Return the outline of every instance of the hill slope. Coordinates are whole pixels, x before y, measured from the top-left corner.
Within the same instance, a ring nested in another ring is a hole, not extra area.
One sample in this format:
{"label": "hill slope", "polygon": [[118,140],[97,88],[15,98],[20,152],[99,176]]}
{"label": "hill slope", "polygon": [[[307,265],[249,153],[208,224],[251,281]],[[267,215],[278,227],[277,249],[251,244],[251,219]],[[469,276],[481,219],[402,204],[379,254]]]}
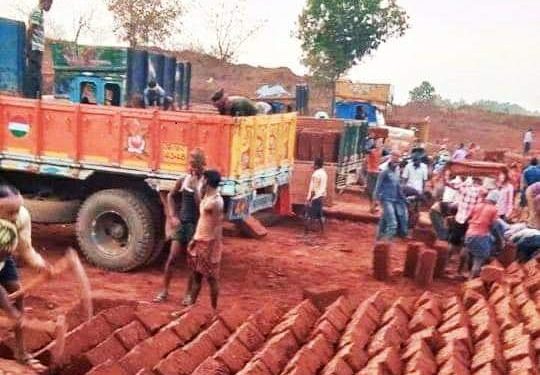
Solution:
{"label": "hill slope", "polygon": [[[435,143],[446,138],[451,144],[475,142],[485,149],[508,148],[517,149],[521,147],[522,133],[528,128],[532,128],[540,133],[540,118],[514,115],[498,114],[470,108],[462,109],[449,109],[431,106],[405,105],[407,106],[395,106],[388,117],[390,121],[404,122],[420,120],[430,115],[432,125],[431,138]],[[244,64],[234,64],[224,63],[213,57],[192,51],[176,52],[177,59],[192,62],[192,101],[197,104],[210,106],[210,97],[218,88],[223,87],[231,94],[253,97],[257,88],[264,84],[279,84],[294,94],[296,84],[307,82],[310,86],[310,114],[322,110],[329,111],[331,92],[329,88],[316,85],[309,77],[298,76],[287,67],[275,68],[256,67]],[[53,73],[50,58],[50,54],[46,53],[44,67],[45,91],[52,92]]]}

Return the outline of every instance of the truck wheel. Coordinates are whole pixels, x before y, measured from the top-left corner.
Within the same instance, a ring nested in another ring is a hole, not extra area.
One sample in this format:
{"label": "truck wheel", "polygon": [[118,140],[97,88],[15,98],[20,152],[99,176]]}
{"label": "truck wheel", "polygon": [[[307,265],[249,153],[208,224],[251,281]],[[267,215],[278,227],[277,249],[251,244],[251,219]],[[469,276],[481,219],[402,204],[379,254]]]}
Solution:
{"label": "truck wheel", "polygon": [[155,197],[150,198],[143,193],[144,192],[135,192],[143,202],[145,202],[152,213],[155,231],[155,243],[154,248],[149,257],[145,263],[146,266],[150,266],[157,262],[160,258],[164,251],[166,241],[165,236],[165,225],[164,212],[159,198]]}
{"label": "truck wheel", "polygon": [[143,197],[138,193],[129,190],[111,189],[95,193],[86,200],[80,210],[77,221],[77,235],[81,250],[89,262],[101,268],[114,271],[129,271],[145,264],[153,253],[156,239],[156,232],[152,211],[144,201]]}
{"label": "truck wheel", "polygon": [[25,198],[24,203],[25,207],[29,210],[33,222],[47,224],[70,224],[75,222],[77,218],[77,214],[81,206],[81,201],[78,200],[62,201],[31,199]]}

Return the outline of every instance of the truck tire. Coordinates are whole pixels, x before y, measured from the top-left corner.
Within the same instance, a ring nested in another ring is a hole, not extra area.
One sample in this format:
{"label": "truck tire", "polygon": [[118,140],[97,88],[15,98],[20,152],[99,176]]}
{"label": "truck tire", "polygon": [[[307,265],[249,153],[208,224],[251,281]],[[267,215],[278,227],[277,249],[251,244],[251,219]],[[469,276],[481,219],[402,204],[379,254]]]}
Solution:
{"label": "truck tire", "polygon": [[76,231],[81,250],[89,262],[101,268],[113,271],[127,272],[144,265],[152,255],[155,249],[156,233],[152,211],[146,203],[142,195],[134,191],[118,189],[111,189],[98,192],[89,197],[82,206],[79,212]]}
{"label": "truck tire", "polygon": [[145,202],[152,213],[152,216],[154,224],[155,234],[155,239],[156,237],[154,248],[149,257],[145,263],[145,266],[150,266],[157,262],[160,258],[164,251],[166,241],[165,236],[165,224],[164,213],[159,198],[155,197],[150,197],[146,196],[143,192],[139,191],[135,192],[143,202]]}
{"label": "truck tire", "polygon": [[25,198],[24,204],[30,213],[32,218],[32,222],[46,224],[70,224],[76,222],[78,212],[81,206],[81,200],[58,201],[50,200],[31,199]]}

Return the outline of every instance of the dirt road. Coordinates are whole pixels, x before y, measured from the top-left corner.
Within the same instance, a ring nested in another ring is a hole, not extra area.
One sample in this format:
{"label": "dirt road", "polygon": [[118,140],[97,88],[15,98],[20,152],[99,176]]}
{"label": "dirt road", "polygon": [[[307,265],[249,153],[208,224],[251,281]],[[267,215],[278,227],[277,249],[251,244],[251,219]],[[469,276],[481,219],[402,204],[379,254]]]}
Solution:
{"label": "dirt road", "polygon": [[[301,300],[303,288],[316,286],[349,288],[351,293],[364,298],[370,296],[377,290],[383,290],[388,297],[420,295],[422,291],[410,280],[403,278],[400,274],[403,263],[405,243],[396,244],[393,251],[392,266],[396,270],[391,282],[385,283],[374,280],[371,269],[372,258],[371,253],[374,237],[375,226],[371,225],[337,221],[329,221],[325,237],[303,237],[301,224],[293,220],[286,220],[269,229],[269,234],[263,241],[234,237],[225,237],[221,282],[222,287],[220,304],[224,309],[240,302],[249,311],[254,311],[265,302],[278,300],[291,305]],[[95,297],[113,299],[151,301],[161,286],[161,264],[131,273],[113,273],[100,270],[85,263]],[[44,285],[32,293],[26,300],[30,315],[43,318],[56,316],[60,311],[68,311],[77,295],[77,286],[69,273]],[[72,228],[67,226],[34,226],[34,240],[36,248],[51,261],[59,259],[67,246],[76,245]],[[178,262],[169,304],[178,305],[182,299],[188,274],[183,258]],[[449,295],[458,288],[458,283],[448,280],[437,280],[431,290],[440,295]],[[22,268],[23,282],[32,277],[29,268]],[[201,302],[208,304],[208,293],[206,285],[201,294]]]}

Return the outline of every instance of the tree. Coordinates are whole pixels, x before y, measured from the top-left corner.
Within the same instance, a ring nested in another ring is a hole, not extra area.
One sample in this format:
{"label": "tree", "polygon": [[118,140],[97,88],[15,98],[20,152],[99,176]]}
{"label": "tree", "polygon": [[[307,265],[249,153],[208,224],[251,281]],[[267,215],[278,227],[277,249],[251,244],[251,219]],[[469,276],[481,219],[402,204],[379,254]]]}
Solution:
{"label": "tree", "polygon": [[166,40],[173,32],[175,23],[177,22],[183,10],[181,3],[175,0],[107,0],[108,9],[115,15],[115,33],[124,40],[128,42],[130,47],[134,48],[143,45],[147,45],[151,43],[159,44]]}
{"label": "tree", "polygon": [[412,89],[409,93],[410,101],[420,103],[432,103],[437,98],[436,91],[434,87],[431,83],[427,81],[423,81],[420,85]]}
{"label": "tree", "polygon": [[371,53],[390,38],[396,36],[402,36],[408,27],[408,17],[405,11],[397,5],[396,0],[307,0],[307,4],[299,17],[299,27],[297,35],[301,42],[303,51],[303,63],[307,65],[314,77],[325,82],[333,84],[335,93],[335,82],[354,65],[358,64],[363,57]]}
{"label": "tree", "polygon": [[87,12],[82,13],[74,17],[73,23],[74,33],[74,37],[73,42],[77,46],[80,36],[86,32],[90,32],[92,29],[94,14],[94,9],[92,9]]}
{"label": "tree", "polygon": [[243,45],[258,32],[259,32],[266,22],[265,20],[254,20],[247,16],[245,11],[246,7],[246,0],[239,0],[235,1],[225,0],[221,0],[215,6],[208,8],[207,17],[208,28],[214,37],[208,49],[208,53],[223,62],[232,62],[236,61]]}

